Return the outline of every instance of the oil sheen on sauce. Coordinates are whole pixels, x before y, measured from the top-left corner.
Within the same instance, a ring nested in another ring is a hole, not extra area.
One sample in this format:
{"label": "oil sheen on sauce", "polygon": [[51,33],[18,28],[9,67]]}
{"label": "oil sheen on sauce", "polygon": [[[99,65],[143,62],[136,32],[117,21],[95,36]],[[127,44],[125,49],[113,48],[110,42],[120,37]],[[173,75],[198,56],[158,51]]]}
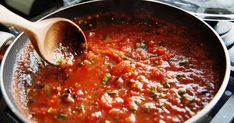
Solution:
{"label": "oil sheen on sauce", "polygon": [[[213,57],[207,53],[207,47],[203,44],[204,40],[199,35],[199,33],[188,31],[188,29],[165,21],[155,20],[155,25],[150,25],[147,23],[97,23],[84,30],[87,36],[88,44],[88,50],[74,60],[74,65],[62,68],[46,65],[42,62],[38,63],[38,69],[33,74],[32,69],[26,69],[27,67],[19,63],[20,68],[26,68],[18,73],[17,76],[26,75],[30,76],[29,84],[25,84],[25,90],[27,101],[27,107],[33,119],[39,122],[61,122],[76,123],[80,122],[101,123],[110,123],[114,122],[123,123],[147,123],[158,122],[162,123],[167,122],[183,122],[190,118],[206,106],[213,97],[216,92],[219,80],[219,74],[216,63]],[[80,23],[76,19],[75,23]]]}

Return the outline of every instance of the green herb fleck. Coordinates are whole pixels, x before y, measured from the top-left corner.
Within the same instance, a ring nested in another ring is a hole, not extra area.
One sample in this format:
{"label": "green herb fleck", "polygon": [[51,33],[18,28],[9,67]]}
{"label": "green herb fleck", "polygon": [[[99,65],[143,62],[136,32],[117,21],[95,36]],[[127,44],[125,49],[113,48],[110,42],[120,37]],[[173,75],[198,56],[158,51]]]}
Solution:
{"label": "green herb fleck", "polygon": [[182,95],[186,93],[186,90],[183,88],[179,88],[178,93],[178,94]]}
{"label": "green herb fleck", "polygon": [[124,59],[126,60],[127,59],[130,57],[130,53],[126,53],[123,58]]}
{"label": "green herb fleck", "polygon": [[67,61],[64,56],[57,56],[57,58],[55,60],[56,65],[64,64],[68,62]]}
{"label": "green herb fleck", "polygon": [[158,90],[154,89],[152,90],[151,91],[152,95],[153,94],[157,93],[157,91]]}
{"label": "green herb fleck", "polygon": [[170,61],[175,62],[179,61],[178,60],[177,58],[171,58]]}
{"label": "green herb fleck", "polygon": [[178,63],[180,64],[178,65],[185,65],[189,64],[189,60],[188,59],[184,59]]}
{"label": "green herb fleck", "polygon": [[59,120],[66,120],[68,116],[67,114],[63,113],[59,113],[57,117]]}
{"label": "green herb fleck", "polygon": [[111,77],[111,75],[112,74],[108,73],[104,76],[103,80],[103,84],[105,84],[105,86]]}
{"label": "green herb fleck", "polygon": [[137,44],[136,42],[136,47],[139,48],[146,48],[147,46],[145,42],[138,42]]}

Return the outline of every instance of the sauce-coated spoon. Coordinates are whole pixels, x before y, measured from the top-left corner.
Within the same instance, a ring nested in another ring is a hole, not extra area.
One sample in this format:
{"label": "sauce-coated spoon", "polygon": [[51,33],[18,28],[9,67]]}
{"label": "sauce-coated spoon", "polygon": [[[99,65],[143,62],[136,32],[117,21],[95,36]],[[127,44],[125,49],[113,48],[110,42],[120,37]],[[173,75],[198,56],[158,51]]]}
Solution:
{"label": "sauce-coated spoon", "polygon": [[58,65],[62,63],[68,64],[72,64],[73,57],[78,54],[82,52],[83,50],[87,48],[87,43],[86,38],[83,31],[82,31],[80,27],[70,20],[63,18],[53,18],[40,21],[36,22],[31,22],[19,16],[5,8],[4,6],[0,5],[0,22],[6,24],[11,25],[25,32],[28,36],[37,52],[43,59],[49,63],[54,65]]}

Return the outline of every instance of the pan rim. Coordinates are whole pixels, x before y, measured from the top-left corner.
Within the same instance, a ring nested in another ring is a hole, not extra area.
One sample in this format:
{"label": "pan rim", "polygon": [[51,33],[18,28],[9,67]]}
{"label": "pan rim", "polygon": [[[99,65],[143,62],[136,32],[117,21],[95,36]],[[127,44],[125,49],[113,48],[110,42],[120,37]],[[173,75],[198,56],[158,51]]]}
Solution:
{"label": "pan rim", "polygon": [[[193,16],[194,20],[196,18],[201,23],[205,26],[209,28],[214,34],[218,39],[224,53],[225,61],[225,71],[222,83],[217,92],[213,98],[203,109],[199,111],[193,116],[187,120],[185,122],[189,123],[198,121],[208,113],[215,105],[219,100],[224,92],[228,83],[230,77],[231,67],[230,63],[230,59],[228,55],[228,52],[226,48],[224,43],[219,35],[215,32],[213,28],[201,19],[186,11],[182,9],[172,5],[169,5],[169,4],[157,1],[149,0],[139,0],[141,1],[150,2],[163,5],[168,6],[188,14],[188,15]],[[0,70],[1,74],[0,72],[1,77],[0,80],[1,91],[5,101],[10,108],[13,113],[21,120],[24,122],[33,122],[30,120],[17,109],[13,104],[8,96],[7,92],[6,92],[3,80],[4,76],[3,77],[4,69],[4,65],[7,64],[6,60],[10,51],[11,51],[13,46],[16,46],[14,45],[18,40],[18,39],[24,35],[24,32],[17,36],[17,37],[14,41],[9,47],[3,57]],[[39,21],[40,21],[53,15],[60,12],[70,8],[76,7],[83,4],[87,4],[92,3],[104,1],[105,0],[95,0],[93,1],[89,1],[73,5],[59,9],[45,16],[38,20]]]}

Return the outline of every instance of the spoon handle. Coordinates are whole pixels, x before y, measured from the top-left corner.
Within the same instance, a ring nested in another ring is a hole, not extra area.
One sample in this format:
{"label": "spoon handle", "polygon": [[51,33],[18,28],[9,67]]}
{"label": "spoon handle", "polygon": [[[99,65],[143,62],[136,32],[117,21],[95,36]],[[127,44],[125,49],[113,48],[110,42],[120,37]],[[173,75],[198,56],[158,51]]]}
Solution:
{"label": "spoon handle", "polygon": [[23,18],[18,15],[17,15],[6,8],[0,4],[0,23],[5,23],[3,24],[11,25],[20,29],[24,31],[28,31],[33,29],[34,25],[33,22],[31,22]]}

